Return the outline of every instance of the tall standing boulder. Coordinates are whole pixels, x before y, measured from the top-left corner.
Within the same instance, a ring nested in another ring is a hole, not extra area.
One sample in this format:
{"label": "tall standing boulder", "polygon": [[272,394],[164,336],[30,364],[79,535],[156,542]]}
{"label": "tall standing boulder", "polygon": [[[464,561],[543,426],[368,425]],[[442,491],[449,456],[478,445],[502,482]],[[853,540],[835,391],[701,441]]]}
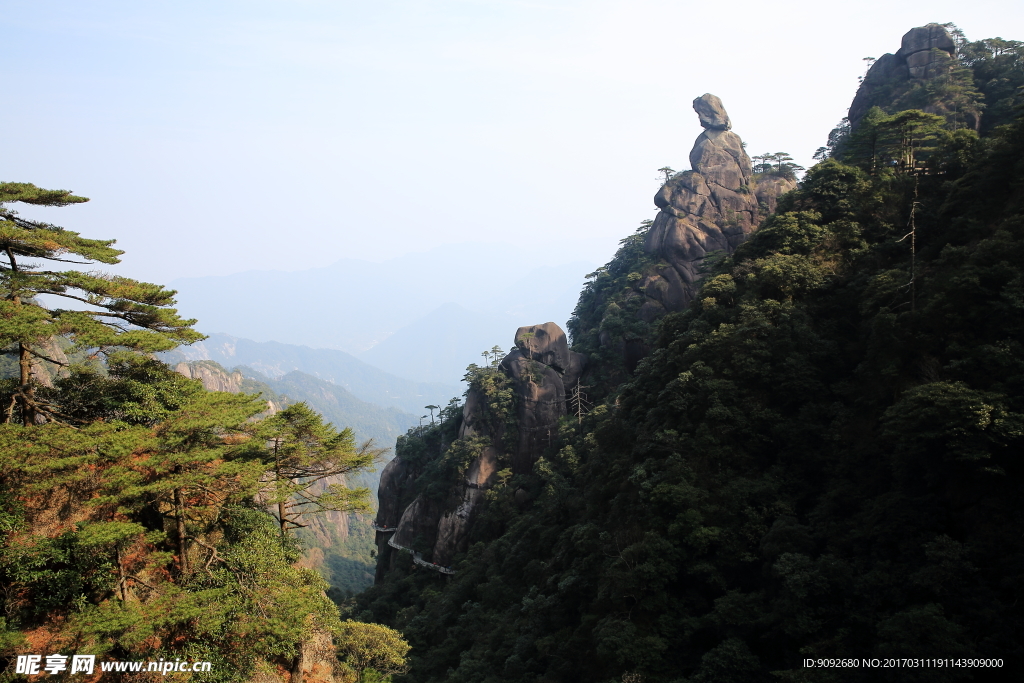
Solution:
{"label": "tall standing boulder", "polygon": [[648,234],[644,245],[645,253],[657,257],[664,264],[644,279],[644,290],[647,300],[641,309],[641,317],[652,320],[666,312],[681,310],[692,301],[703,273],[703,262],[710,252],[731,254],[757,227],[761,219],[774,208],[776,198],[795,187],[795,180],[779,176],[756,177],[739,136],[731,130],[731,121],[720,99],[710,93],[694,99],[693,106],[704,130],[695,142],[689,156],[692,170],[680,173],[668,180],[655,196],[654,203],[660,210]]}

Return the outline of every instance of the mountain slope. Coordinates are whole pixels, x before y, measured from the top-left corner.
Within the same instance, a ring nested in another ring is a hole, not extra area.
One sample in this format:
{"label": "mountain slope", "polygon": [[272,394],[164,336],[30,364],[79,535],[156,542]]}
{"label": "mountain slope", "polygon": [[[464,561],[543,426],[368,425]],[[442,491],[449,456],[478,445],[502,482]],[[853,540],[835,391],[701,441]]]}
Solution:
{"label": "mountain slope", "polygon": [[447,383],[426,383],[410,381],[381,370],[342,351],[330,349],[319,349],[276,342],[257,342],[221,334],[212,334],[207,340],[161,355],[162,359],[171,364],[200,360],[213,360],[226,367],[246,366],[269,378],[277,378],[296,370],[337,385],[361,400],[387,407],[392,406],[417,415],[422,414],[423,405],[434,404],[461,393],[455,380]]}
{"label": "mountain slope", "polygon": [[[360,615],[400,627],[415,647],[411,682],[643,681],[650,683],[840,680],[862,681],[1001,680],[1002,670],[954,666],[826,669],[805,666],[805,659],[864,658],[999,658],[1004,667],[1024,656],[1024,508],[1021,454],[1024,443],[1024,111],[1011,124],[982,139],[955,124],[914,143],[915,160],[897,163],[912,135],[817,165],[734,255],[708,266],[690,304],[636,337],[651,344],[631,370],[619,352],[596,358],[586,372],[601,384],[602,404],[557,424],[558,432],[528,472],[498,457],[489,485],[472,466],[510,430],[522,441],[535,426],[503,402],[504,386],[484,384],[494,377],[528,386],[537,396],[556,382],[547,361],[513,353],[517,374],[481,373],[482,408],[449,414],[444,425],[406,436],[388,481],[406,507],[390,539],[422,553],[432,544],[428,521],[440,519],[436,532],[461,525],[469,534],[451,561],[453,577],[414,564],[404,550],[378,564],[379,582],[359,600]],[[606,269],[610,289],[587,287],[573,331],[576,350],[591,353],[630,329],[628,302],[643,308],[632,283],[643,282],[644,252],[629,242]],[[448,511],[462,489],[480,503],[472,522]],[[493,417],[489,435],[467,420],[477,413]],[[922,111],[899,120],[931,120]],[[882,115],[870,125],[894,125]]]}

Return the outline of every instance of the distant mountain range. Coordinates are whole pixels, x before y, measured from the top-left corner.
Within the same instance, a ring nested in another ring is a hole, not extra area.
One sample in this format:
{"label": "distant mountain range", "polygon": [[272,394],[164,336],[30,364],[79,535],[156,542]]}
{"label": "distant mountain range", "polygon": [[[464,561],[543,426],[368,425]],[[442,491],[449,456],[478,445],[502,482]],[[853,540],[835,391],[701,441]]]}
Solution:
{"label": "distant mountain range", "polygon": [[[419,383],[459,384],[467,364],[480,360],[480,353],[496,344],[508,348],[518,326],[553,321],[563,325],[574,309],[585,275],[596,267],[588,261],[569,261],[571,254],[549,254],[539,245],[496,244],[446,245],[424,253],[409,254],[379,263],[344,258],[330,267],[298,271],[253,271],[225,276],[179,279],[170,284],[178,293],[178,309],[184,316],[199,318],[198,329],[206,333],[219,332],[245,339],[344,350],[388,372]],[[298,369],[328,379],[331,371],[321,365],[284,366],[283,370]],[[338,380],[333,380],[367,400],[388,406],[379,396],[369,397]],[[254,366],[250,361],[211,358],[227,365],[244,364]],[[272,361],[260,372],[274,372]]]}
{"label": "distant mountain range", "polygon": [[[242,373],[266,382],[276,391],[287,394],[295,400],[305,400],[308,392],[324,390],[324,386],[314,384],[300,378],[295,371],[343,390],[355,400],[376,404],[373,409],[396,408],[416,416],[424,414],[424,405],[445,403],[462,392],[458,384],[427,383],[410,381],[381,370],[345,352],[331,349],[318,349],[275,342],[256,342],[223,334],[214,334],[204,341],[159,355],[168,364],[205,360],[215,361],[226,368],[245,366],[251,370]],[[316,409],[341,427],[349,424],[344,420],[336,421],[325,406],[317,405]],[[335,402],[341,407],[348,398],[337,398]]]}

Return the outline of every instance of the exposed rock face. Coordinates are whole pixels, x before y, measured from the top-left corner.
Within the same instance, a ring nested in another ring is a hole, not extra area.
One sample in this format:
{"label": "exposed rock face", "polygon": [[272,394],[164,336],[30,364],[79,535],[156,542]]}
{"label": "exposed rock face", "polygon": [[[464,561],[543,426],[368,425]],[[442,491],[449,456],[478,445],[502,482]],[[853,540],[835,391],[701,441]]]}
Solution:
{"label": "exposed rock face", "polygon": [[307,641],[300,643],[299,655],[290,662],[278,661],[276,670],[260,672],[249,679],[246,683],[293,683],[298,680],[304,683],[346,683],[354,680],[353,675],[342,666],[337,657],[337,649],[329,632],[316,630]]}
{"label": "exposed rock face", "polygon": [[[400,510],[413,494],[413,484],[418,475],[397,457],[383,471],[379,492],[378,535],[378,582],[393,564],[392,546],[425,550],[424,559],[446,567],[458,552],[465,550],[475,514],[487,488],[495,482],[500,461],[510,462],[513,474],[530,473],[536,461],[556,439],[559,419],[567,414],[567,398],[586,367],[586,357],[569,349],[567,337],[559,326],[550,322],[518,328],[515,338],[516,348],[501,361],[499,368],[511,381],[515,396],[517,440],[510,448],[502,442],[502,430],[488,423],[483,397],[474,388],[468,392],[458,437],[466,440],[485,437],[488,444],[470,465],[464,481],[454,486],[443,505],[420,496]],[[693,101],[704,131],[697,139],[690,155],[693,170],[675,175],[657,194],[654,201],[661,210],[646,238],[644,249],[663,264],[641,278],[641,290],[629,295],[644,300],[638,314],[649,323],[667,312],[684,309],[692,299],[702,276],[701,265],[709,251],[733,252],[775,206],[777,197],[795,187],[795,181],[778,176],[755,176],[739,136],[731,131],[731,121],[720,99],[709,93]],[[616,340],[602,331],[601,345],[616,345],[630,368],[648,352],[642,340]]]}
{"label": "exposed rock face", "polygon": [[43,343],[38,345],[35,350],[39,353],[57,362],[57,365],[49,363],[36,356],[32,356],[30,369],[31,377],[42,386],[53,388],[53,380],[57,377],[66,375],[65,367],[69,363],[66,355],[54,338],[50,338]]}
{"label": "exposed rock face", "polygon": [[379,481],[378,496],[379,502],[376,523],[378,527],[391,529],[397,527],[403,511],[398,505],[403,488],[409,485],[412,473],[410,466],[398,455],[388,463],[383,470]]}
{"label": "exposed rock face", "polygon": [[[856,128],[871,107],[879,104],[883,106],[892,102],[896,94],[917,82],[923,82],[947,75],[952,65],[955,52],[955,43],[945,28],[937,24],[929,24],[922,27],[913,28],[903,36],[901,48],[894,54],[888,53],[877,59],[868,71],[849,109],[848,116],[852,130]],[[977,128],[981,118],[968,111],[970,117],[968,123]],[[925,105],[924,110],[930,113],[943,113],[942,107]]]}
{"label": "exposed rock face", "polygon": [[566,414],[566,395],[576,383],[585,365],[585,356],[569,350],[566,335],[557,324],[550,322],[541,325],[521,327],[516,332],[515,343],[518,348],[502,359],[501,368],[513,379],[517,400],[517,412],[519,440],[512,461],[513,473],[529,473],[537,459],[553,441],[557,428],[558,420]]}
{"label": "exposed rock face", "polygon": [[412,548],[424,543],[432,545],[437,534],[437,528],[442,512],[437,505],[422,496],[418,496],[403,512],[393,537],[395,544],[405,547]]}
{"label": "exposed rock face", "polygon": [[403,510],[400,503],[410,496],[417,473],[397,456],[383,471],[378,492],[377,541],[379,557],[377,576],[378,582],[394,562],[391,547],[414,548],[431,547],[424,559],[443,567],[449,565],[456,554],[466,549],[472,522],[487,489],[496,482],[501,460],[511,461],[513,473],[528,473],[542,453],[556,438],[558,419],[566,414],[566,386],[574,386],[585,366],[585,356],[569,350],[566,335],[557,324],[549,323],[518,328],[515,339],[517,348],[502,360],[498,368],[510,378],[516,396],[518,439],[511,453],[503,452],[502,425],[487,424],[482,395],[474,388],[468,392],[459,433],[459,439],[487,438],[486,444],[469,466],[463,481],[453,488],[445,504],[439,505],[419,495]]}
{"label": "exposed rock face", "polygon": [[179,363],[174,368],[176,372],[192,379],[199,379],[207,391],[217,391],[233,393],[240,393],[243,376],[240,372],[228,373],[218,368],[199,363]]}
{"label": "exposed rock face", "polygon": [[731,130],[731,122],[721,101],[718,97],[707,92],[706,94],[694,100],[693,106],[698,114],[701,126],[706,129],[711,130]]}
{"label": "exposed rock face", "polygon": [[796,186],[793,180],[777,176],[753,177],[750,160],[743,148],[741,138],[731,131],[731,123],[720,99],[710,93],[694,100],[693,105],[705,130],[697,139],[689,157],[693,170],[678,174],[667,182],[654,197],[655,204],[661,210],[648,234],[644,247],[647,253],[658,257],[667,265],[644,279],[644,292],[648,300],[641,309],[641,317],[649,321],[667,312],[684,309],[694,297],[704,258],[711,252],[732,253],[758,225],[761,219],[773,210],[778,197]]}
{"label": "exposed rock face", "polygon": [[[229,372],[213,361],[195,361],[178,363],[174,368],[175,372],[183,375],[188,378],[200,380],[207,391],[219,391],[231,393],[239,393],[243,391],[242,384],[245,377],[239,372]],[[261,415],[269,416],[279,412],[283,406],[274,401],[267,400],[267,411]]]}

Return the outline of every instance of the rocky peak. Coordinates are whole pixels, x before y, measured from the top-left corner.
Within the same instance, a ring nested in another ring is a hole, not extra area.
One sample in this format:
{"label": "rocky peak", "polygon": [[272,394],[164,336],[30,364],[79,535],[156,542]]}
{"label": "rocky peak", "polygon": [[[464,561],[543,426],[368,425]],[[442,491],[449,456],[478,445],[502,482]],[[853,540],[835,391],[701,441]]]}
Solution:
{"label": "rocky peak", "polygon": [[709,252],[732,253],[758,225],[762,217],[771,210],[777,197],[796,186],[794,181],[780,177],[755,178],[741,139],[731,131],[731,121],[720,99],[709,93],[694,100],[693,105],[704,130],[695,142],[689,156],[692,170],[674,176],[656,194],[654,201],[660,211],[645,241],[644,251],[666,264],[644,280],[646,300],[641,316],[650,321],[666,312],[684,308],[692,300],[702,275],[701,265]]}
{"label": "rocky peak", "polygon": [[523,357],[548,366],[560,375],[563,383],[566,387],[573,386],[582,370],[584,359],[580,354],[570,351],[566,334],[555,322],[548,322],[543,324],[519,327],[515,336],[515,343]]}
{"label": "rocky peak", "polygon": [[709,93],[706,93],[693,101],[693,108],[697,111],[701,126],[706,129],[717,130],[731,130],[731,122],[723,105],[719,97]]}
{"label": "rocky peak", "polygon": [[559,419],[567,414],[567,387],[573,387],[585,366],[585,356],[569,350],[566,334],[556,323],[547,323],[520,327],[515,334],[516,348],[503,358],[498,368],[510,381],[515,397],[517,442],[506,445],[502,438],[504,425],[489,424],[484,397],[474,388],[470,387],[463,410],[459,439],[467,441],[483,437],[477,455],[470,463],[465,474],[442,503],[421,495],[413,497],[418,470],[398,454],[383,470],[378,491],[379,507],[375,524],[379,557],[377,577],[378,581],[396,560],[393,550],[421,548],[424,552],[418,558],[429,566],[445,568],[457,552],[465,549],[472,521],[487,488],[493,486],[502,463],[510,465],[513,473],[529,473],[537,459],[556,441]]}
{"label": "rocky peak", "polygon": [[[941,101],[941,89],[935,91],[928,102],[903,101],[903,97],[917,86],[922,85],[937,78],[949,76],[956,50],[954,41],[945,27],[933,23],[920,27],[913,28],[903,36],[900,49],[893,53],[887,53],[874,61],[864,78],[850,107],[848,117],[852,129],[856,129],[871,107],[878,106],[888,109],[920,108],[929,113],[945,113],[946,108]],[[976,111],[969,113],[968,124],[976,128],[980,121]]]}
{"label": "rocky peak", "polygon": [[955,44],[952,38],[944,27],[935,23],[920,27],[913,28],[903,36],[901,46],[895,56],[907,64],[910,77],[924,78],[928,75],[926,67],[937,60],[937,56],[931,54],[931,50],[936,49],[946,52],[948,57],[952,57],[955,53]]}

